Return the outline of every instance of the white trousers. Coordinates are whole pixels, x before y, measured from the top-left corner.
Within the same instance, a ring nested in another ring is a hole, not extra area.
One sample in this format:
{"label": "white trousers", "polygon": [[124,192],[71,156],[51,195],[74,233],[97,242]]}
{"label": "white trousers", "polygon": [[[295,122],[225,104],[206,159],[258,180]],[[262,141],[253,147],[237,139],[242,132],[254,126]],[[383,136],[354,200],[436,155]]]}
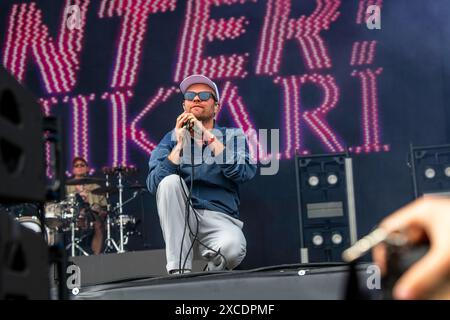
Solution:
{"label": "white trousers", "polygon": [[[196,209],[198,216],[198,231],[197,238],[187,258],[186,256],[197,231],[197,220],[191,207],[189,213],[189,225],[193,235],[186,224],[186,197],[184,193],[188,194],[189,190],[183,179],[175,174],[166,177],[159,183],[156,195],[157,206],[163,235],[166,246],[167,272],[180,269],[180,251],[182,247],[181,258],[181,270],[186,259],[184,269],[191,270],[193,256],[202,258],[208,261],[209,270],[214,270],[214,266],[219,266],[220,270],[226,268],[231,270],[240,264],[246,255],[246,240],[242,231],[243,222],[224,213],[208,210]],[[217,255],[207,247],[220,252],[225,258]],[[183,232],[186,225],[186,233],[182,244]],[[183,184],[184,192],[181,184]]]}

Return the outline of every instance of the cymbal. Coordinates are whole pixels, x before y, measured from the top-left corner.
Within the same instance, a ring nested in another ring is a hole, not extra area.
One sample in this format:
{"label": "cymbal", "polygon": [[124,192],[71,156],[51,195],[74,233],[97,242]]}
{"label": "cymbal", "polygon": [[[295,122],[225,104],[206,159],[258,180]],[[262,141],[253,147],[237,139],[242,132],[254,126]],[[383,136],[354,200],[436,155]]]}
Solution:
{"label": "cymbal", "polygon": [[84,177],[86,178],[72,179],[66,180],[65,184],[68,185],[77,185],[96,184],[100,184],[105,182],[106,181],[105,179],[89,177]]}
{"label": "cymbal", "polygon": [[95,189],[91,191],[92,194],[99,195],[104,195],[108,193],[109,194],[113,194],[118,192],[118,188],[114,186],[110,186],[108,187],[100,187]]}
{"label": "cymbal", "polygon": [[[108,193],[110,194],[114,194],[118,192],[119,191],[117,187],[115,186],[111,186],[107,187],[100,187],[95,189],[90,192],[93,194],[100,195],[104,195]],[[137,190],[146,189],[146,186],[141,184],[133,184],[135,185],[127,186],[123,186],[124,190]]]}
{"label": "cymbal", "polygon": [[134,184],[126,188],[134,190],[139,189],[137,190],[142,189],[147,189],[147,187],[145,185],[141,184]]}

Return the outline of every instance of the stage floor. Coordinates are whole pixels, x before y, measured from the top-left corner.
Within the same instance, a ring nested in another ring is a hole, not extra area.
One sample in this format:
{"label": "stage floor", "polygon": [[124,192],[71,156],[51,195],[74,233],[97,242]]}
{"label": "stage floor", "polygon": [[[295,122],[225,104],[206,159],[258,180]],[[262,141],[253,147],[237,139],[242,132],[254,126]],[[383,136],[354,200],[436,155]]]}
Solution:
{"label": "stage floor", "polygon": [[[111,283],[100,284],[82,287],[79,294],[71,298],[78,300],[104,299],[121,300],[135,299],[162,300],[306,300],[313,299],[336,300],[345,299],[349,275],[348,266],[338,264],[306,264],[275,266],[249,270],[218,272],[196,272],[184,275],[156,276],[143,279],[118,281]],[[368,290],[367,285],[367,279],[370,274],[366,272],[369,264],[359,264],[356,268],[358,276],[358,283],[359,293],[363,294],[365,299],[379,299],[381,295],[380,289]]]}

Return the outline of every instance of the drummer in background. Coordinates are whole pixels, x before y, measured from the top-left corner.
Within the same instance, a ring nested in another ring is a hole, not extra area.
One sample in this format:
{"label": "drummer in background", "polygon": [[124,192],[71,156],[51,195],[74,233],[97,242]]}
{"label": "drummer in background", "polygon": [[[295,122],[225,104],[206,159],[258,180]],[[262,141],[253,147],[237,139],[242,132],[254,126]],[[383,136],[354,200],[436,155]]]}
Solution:
{"label": "drummer in background", "polygon": [[[107,214],[105,210],[107,205],[106,198],[101,195],[96,195],[92,193],[93,190],[98,188],[101,186],[92,182],[91,184],[69,185],[66,186],[66,193],[71,194],[78,193],[82,198],[90,207],[87,211],[82,209],[82,214],[84,217],[83,221],[88,223],[93,222],[94,226],[94,234],[92,238],[91,247],[92,250],[95,255],[101,254],[104,240],[104,234],[105,218]],[[88,177],[89,169],[87,161],[83,158],[79,157],[75,157],[72,162],[72,169],[73,179],[82,179]]]}

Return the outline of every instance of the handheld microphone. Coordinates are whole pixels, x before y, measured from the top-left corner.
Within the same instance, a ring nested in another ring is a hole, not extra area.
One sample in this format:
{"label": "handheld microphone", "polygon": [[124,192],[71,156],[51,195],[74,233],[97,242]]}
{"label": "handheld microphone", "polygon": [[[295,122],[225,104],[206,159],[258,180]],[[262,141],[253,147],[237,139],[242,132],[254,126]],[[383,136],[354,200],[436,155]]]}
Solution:
{"label": "handheld microphone", "polygon": [[189,119],[183,124],[183,128],[188,130],[192,129],[193,125],[193,122],[189,121],[191,120]]}

